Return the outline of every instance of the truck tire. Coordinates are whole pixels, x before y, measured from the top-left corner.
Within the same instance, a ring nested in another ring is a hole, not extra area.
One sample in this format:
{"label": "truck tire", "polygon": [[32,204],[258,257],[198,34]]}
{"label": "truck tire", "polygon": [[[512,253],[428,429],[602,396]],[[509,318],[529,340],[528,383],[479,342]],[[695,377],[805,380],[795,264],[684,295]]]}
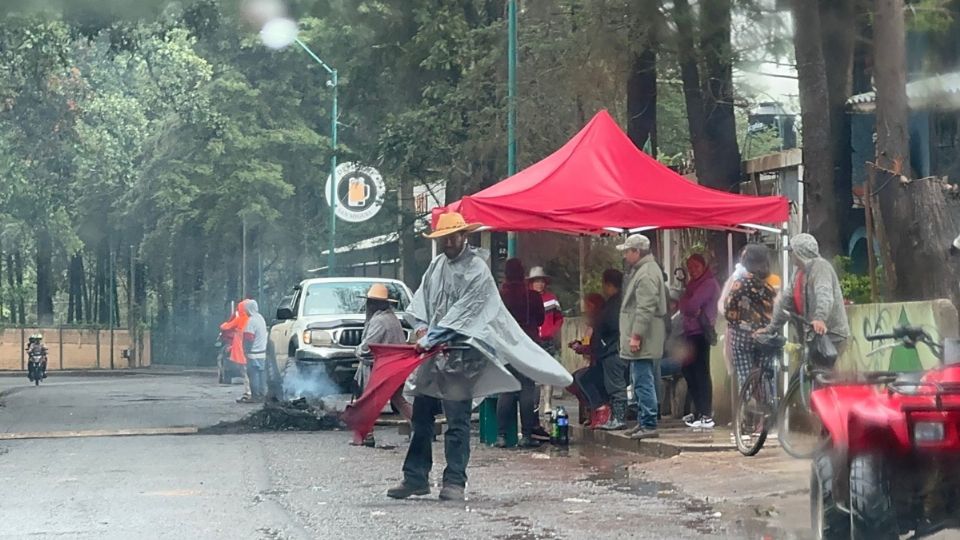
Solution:
{"label": "truck tire", "polygon": [[867,454],[855,456],[852,460],[850,467],[850,539],[855,540],[899,540],[899,529],[890,491],[890,482],[881,457],[874,455]]}
{"label": "truck tire", "polygon": [[827,453],[819,453],[813,460],[811,464],[810,496],[811,520],[812,529],[817,540],[847,540],[850,536],[850,518],[847,512],[838,506],[834,497],[833,489],[834,485],[834,469],[831,455]]}

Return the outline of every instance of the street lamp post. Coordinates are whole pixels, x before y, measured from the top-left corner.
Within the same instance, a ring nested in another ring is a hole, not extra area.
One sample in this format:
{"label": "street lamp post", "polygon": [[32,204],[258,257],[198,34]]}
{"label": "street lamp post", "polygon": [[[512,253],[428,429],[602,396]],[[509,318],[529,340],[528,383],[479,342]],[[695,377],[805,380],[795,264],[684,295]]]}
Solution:
{"label": "street lamp post", "polygon": [[332,153],[331,158],[329,202],[331,211],[330,220],[328,266],[328,276],[334,276],[336,257],[335,253],[336,243],[336,211],[338,195],[336,172],[337,164],[338,122],[338,71],[324,62],[299,38],[293,39],[308,55],[325,69],[330,76],[327,84],[332,90],[331,129],[331,139]]}

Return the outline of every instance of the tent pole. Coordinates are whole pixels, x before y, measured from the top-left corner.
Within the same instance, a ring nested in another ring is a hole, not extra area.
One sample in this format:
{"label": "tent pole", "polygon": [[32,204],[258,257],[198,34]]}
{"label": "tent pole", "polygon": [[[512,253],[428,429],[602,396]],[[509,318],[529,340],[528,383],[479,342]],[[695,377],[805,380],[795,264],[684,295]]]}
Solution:
{"label": "tent pole", "polygon": [[[789,222],[784,222],[780,238],[782,262],[782,267],[781,271],[783,278],[781,284],[781,291],[785,290],[787,283],[790,283],[790,272],[789,239],[788,234]],[[782,350],[782,359],[783,372],[782,382],[783,392],[785,396],[788,386],[788,379],[787,374],[789,370],[789,360],[786,348]],[[788,336],[789,325],[785,323],[782,331],[784,336]]]}
{"label": "tent pole", "polygon": [[436,258],[436,257],[438,253],[438,245],[436,240],[431,240],[431,259]]}
{"label": "tent pole", "polygon": [[667,271],[667,283],[668,287],[672,285],[671,281],[673,278],[671,251],[671,239],[670,230],[664,228],[661,232],[662,264],[666,273]]}
{"label": "tent pole", "polygon": [[733,234],[728,232],[727,237],[727,250],[728,272],[728,276],[732,275],[734,271],[734,267],[733,240]]}
{"label": "tent pole", "polygon": [[584,235],[580,235],[578,240],[579,260],[579,286],[580,312],[584,313],[586,307],[584,303],[585,295],[585,280],[586,268],[587,246],[588,238]]}

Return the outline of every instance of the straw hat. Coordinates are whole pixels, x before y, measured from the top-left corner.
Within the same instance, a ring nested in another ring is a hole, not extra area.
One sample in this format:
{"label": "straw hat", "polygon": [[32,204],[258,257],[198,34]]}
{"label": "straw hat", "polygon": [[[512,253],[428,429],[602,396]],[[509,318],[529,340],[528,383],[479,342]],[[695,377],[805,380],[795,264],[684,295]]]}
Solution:
{"label": "straw hat", "polygon": [[545,273],[544,268],[540,266],[536,266],[531,269],[527,278],[528,281],[543,280],[547,282],[551,281],[551,276]]}
{"label": "straw hat", "polygon": [[468,224],[461,214],[454,212],[440,215],[434,230],[431,234],[426,234],[425,237],[431,239],[436,239],[460,232],[472,232],[483,226],[479,224]]}
{"label": "straw hat", "polygon": [[374,283],[365,295],[360,297],[370,300],[377,300],[386,301],[392,303],[397,303],[397,300],[390,298],[388,288],[384,285],[380,283]]}

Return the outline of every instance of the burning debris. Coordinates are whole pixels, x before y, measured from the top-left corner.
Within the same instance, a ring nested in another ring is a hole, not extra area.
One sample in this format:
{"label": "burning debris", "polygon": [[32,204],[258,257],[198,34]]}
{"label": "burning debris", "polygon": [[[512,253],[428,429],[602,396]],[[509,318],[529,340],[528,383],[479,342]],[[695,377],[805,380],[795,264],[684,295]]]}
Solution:
{"label": "burning debris", "polygon": [[338,430],[344,427],[337,412],[328,410],[321,401],[308,401],[305,397],[290,401],[274,402],[268,402],[261,408],[252,412],[240,420],[232,422],[221,422],[214,426],[202,429],[201,432],[211,434],[226,434],[265,431],[313,431]]}

